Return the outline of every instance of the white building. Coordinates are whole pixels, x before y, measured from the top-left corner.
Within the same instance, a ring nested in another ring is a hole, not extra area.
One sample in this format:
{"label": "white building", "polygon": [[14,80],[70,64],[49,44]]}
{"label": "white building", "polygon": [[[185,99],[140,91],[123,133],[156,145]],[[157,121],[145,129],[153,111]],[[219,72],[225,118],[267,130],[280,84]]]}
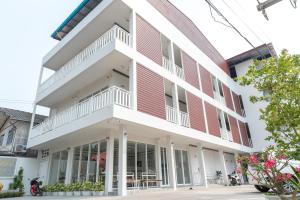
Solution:
{"label": "white building", "polygon": [[44,67],[53,70],[54,74],[44,82],[39,81],[38,89],[34,106],[45,106],[50,108],[50,116],[38,126],[32,126],[27,147],[39,150],[39,175],[48,185],[58,182],[69,183],[79,181],[101,181],[105,183],[105,195],[117,191],[119,195],[126,195],[128,190],[136,188],[139,183],[144,183],[145,188],[158,187],[169,187],[175,189],[182,186],[202,185],[206,186],[216,181],[216,171],[222,171],[224,184],[228,183],[227,175],[233,172],[236,166],[235,159],[236,155],[252,152],[251,132],[247,127],[248,119],[242,106],[242,101],[239,95],[243,94],[243,89],[230,77],[229,66],[227,62],[188,18],[167,0],[142,0],[138,1],[124,0],[84,0],[51,36],[60,42],[43,58],[40,79],[41,81]]}

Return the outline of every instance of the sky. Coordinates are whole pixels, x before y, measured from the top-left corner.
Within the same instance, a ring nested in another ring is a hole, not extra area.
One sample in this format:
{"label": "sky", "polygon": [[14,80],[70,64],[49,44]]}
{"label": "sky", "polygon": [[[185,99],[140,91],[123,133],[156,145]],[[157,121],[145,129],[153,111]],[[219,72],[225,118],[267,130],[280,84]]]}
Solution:
{"label": "sky", "polygon": [[[32,112],[32,105],[35,97],[40,70],[43,56],[55,46],[58,42],[50,37],[51,34],[72,11],[79,5],[82,0],[70,0],[66,1],[56,0],[10,0],[2,3],[3,8],[0,14],[1,29],[0,34],[0,71],[1,75],[0,82],[0,107],[4,107]],[[290,5],[289,0],[285,0],[267,9],[269,21],[265,20],[261,13],[256,10],[257,0],[211,0],[214,4],[251,42],[254,46],[258,46],[264,43],[272,42],[278,54],[284,48],[288,49],[290,53],[296,54],[300,54],[300,30],[298,26],[300,18],[300,8],[295,9]],[[182,10],[198,27],[223,56],[226,59],[248,50],[252,48],[231,28],[227,27],[220,23],[214,21],[210,13],[209,7],[204,0],[169,0],[176,6]],[[212,14],[217,21],[223,21],[214,11]],[[45,114],[48,112],[44,109],[39,109],[38,113]]]}

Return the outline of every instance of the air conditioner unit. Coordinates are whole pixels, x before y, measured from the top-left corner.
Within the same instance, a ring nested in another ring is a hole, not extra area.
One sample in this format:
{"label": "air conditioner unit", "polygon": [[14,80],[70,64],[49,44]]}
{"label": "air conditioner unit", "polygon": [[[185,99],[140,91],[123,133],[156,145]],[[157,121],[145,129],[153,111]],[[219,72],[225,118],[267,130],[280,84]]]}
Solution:
{"label": "air conditioner unit", "polygon": [[26,152],[26,145],[24,145],[18,144],[17,146],[16,144],[15,151],[16,152]]}

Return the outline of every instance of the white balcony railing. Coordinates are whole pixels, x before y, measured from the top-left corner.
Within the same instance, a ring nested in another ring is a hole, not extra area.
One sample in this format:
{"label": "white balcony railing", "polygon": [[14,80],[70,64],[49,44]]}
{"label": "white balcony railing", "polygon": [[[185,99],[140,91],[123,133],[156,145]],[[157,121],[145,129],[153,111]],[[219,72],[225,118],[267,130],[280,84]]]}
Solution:
{"label": "white balcony railing", "polygon": [[30,135],[33,137],[43,133],[47,132],[63,125],[72,121],[88,115],[107,106],[113,105],[114,104],[122,106],[128,108],[130,107],[130,93],[126,90],[113,86],[87,99],[56,114],[49,117],[40,124],[34,127],[33,130],[34,134]]}
{"label": "white balcony railing", "polygon": [[166,69],[172,73],[173,71],[172,66],[172,62],[167,58],[163,56],[162,59],[162,66]]}
{"label": "white balcony railing", "polygon": [[64,65],[50,77],[39,86],[38,92],[40,92],[46,89],[52,85],[59,80],[63,79],[68,74],[77,67],[84,61],[91,56],[101,49],[103,48],[116,39],[124,43],[129,46],[131,46],[131,35],[123,29],[116,25],[114,25],[114,26],[102,35],[95,41],[69,61]]}
{"label": "white balcony railing", "polygon": [[225,140],[231,141],[232,142],[233,141],[233,137],[231,132],[225,129],[220,129],[221,134],[221,138]]}
{"label": "white balcony railing", "polygon": [[183,68],[176,65],[175,64],[176,75],[180,78],[184,80],[184,72]]}
{"label": "white balcony railing", "polygon": [[179,112],[180,118],[180,125],[186,127],[190,127],[190,122],[188,113],[186,113],[181,111]]}
{"label": "white balcony railing", "polygon": [[170,106],[166,105],[166,117],[167,121],[174,123],[175,123],[179,122],[177,120],[177,114],[176,109]]}

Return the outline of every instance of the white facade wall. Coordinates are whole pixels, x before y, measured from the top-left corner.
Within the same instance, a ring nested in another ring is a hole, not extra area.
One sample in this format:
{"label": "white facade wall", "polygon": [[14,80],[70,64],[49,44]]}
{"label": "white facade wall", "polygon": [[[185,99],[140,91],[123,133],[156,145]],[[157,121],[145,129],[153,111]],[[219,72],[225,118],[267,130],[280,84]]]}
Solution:
{"label": "white facade wall", "polygon": [[[259,102],[254,104],[249,100],[250,96],[254,96],[261,95],[260,92],[251,86],[245,86],[241,92],[243,102],[245,110],[247,122],[248,122],[253,144],[253,151],[257,152],[261,151],[266,147],[272,144],[271,142],[265,140],[265,139],[269,134],[265,129],[265,122],[262,120],[260,120],[260,113],[259,109],[264,108],[267,104],[263,102]],[[252,62],[252,60],[247,60],[235,66],[236,72],[238,77],[246,74],[247,71]]]}

